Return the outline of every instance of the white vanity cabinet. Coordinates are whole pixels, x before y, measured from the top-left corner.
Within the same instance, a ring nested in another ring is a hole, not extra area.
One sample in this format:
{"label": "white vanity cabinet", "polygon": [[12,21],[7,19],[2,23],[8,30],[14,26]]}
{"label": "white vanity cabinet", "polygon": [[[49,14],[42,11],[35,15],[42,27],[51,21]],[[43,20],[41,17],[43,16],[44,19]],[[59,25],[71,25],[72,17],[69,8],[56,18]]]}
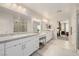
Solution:
{"label": "white vanity cabinet", "polygon": [[22,52],[22,40],[20,39],[21,40],[16,40],[9,42],[5,43],[5,55],[8,56],[22,56],[23,55]]}
{"label": "white vanity cabinet", "polygon": [[0,56],[4,56],[4,44],[0,44]]}
{"label": "white vanity cabinet", "polygon": [[47,31],[46,38],[46,42],[50,41],[52,39],[53,35],[52,36],[52,31]]}
{"label": "white vanity cabinet", "polygon": [[37,35],[33,35],[33,36],[22,37],[22,38],[11,39],[11,41],[4,42],[4,44],[0,44],[0,56],[3,56],[1,55],[6,56],[28,56],[32,54],[34,52],[39,48],[39,40]]}

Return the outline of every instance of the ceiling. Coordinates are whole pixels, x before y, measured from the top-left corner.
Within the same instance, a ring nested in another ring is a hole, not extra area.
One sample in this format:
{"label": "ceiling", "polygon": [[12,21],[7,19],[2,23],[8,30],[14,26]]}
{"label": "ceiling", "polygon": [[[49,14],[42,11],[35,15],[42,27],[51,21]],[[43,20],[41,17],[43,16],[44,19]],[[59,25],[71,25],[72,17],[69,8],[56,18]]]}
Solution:
{"label": "ceiling", "polygon": [[25,6],[26,6],[40,14],[45,17],[52,20],[54,17],[59,17],[57,18],[61,17],[64,17],[64,19],[69,18],[71,13],[70,14],[71,9],[71,5],[73,4],[69,3],[71,4],[67,3],[24,3],[26,4],[21,4]]}

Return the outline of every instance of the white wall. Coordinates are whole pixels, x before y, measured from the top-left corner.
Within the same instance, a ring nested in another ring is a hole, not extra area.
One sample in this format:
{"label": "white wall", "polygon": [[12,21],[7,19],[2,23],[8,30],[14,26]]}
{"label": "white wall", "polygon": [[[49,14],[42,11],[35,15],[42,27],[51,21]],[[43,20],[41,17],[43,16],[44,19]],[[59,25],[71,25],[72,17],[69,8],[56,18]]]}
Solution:
{"label": "white wall", "polygon": [[58,27],[56,15],[54,13],[55,17],[51,16],[53,17],[52,21],[51,19],[49,23],[53,26],[52,27],[54,35],[54,39],[57,39],[57,25]]}
{"label": "white wall", "polygon": [[27,21],[27,32],[33,32],[33,27],[32,24],[33,26],[33,21],[30,19],[28,20]]}
{"label": "white wall", "polygon": [[[69,23],[70,31],[70,41],[72,44],[74,49],[76,50],[76,45],[77,33],[77,25],[76,12],[76,6],[74,5],[72,9],[72,15]],[[72,28],[72,36],[71,33],[71,26]]]}
{"label": "white wall", "polygon": [[13,27],[14,29],[13,24],[13,20],[11,15],[3,13],[4,12],[1,13],[0,11],[0,34],[6,34],[13,33]]}

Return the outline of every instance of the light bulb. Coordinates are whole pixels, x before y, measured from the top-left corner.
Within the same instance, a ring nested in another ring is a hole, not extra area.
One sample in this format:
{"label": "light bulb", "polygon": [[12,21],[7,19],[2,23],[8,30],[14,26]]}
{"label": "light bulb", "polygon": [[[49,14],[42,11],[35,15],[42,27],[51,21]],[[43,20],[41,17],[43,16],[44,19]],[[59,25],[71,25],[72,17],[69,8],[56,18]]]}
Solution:
{"label": "light bulb", "polygon": [[23,8],[23,12],[26,12],[26,8]]}
{"label": "light bulb", "polygon": [[36,18],[33,18],[33,21],[40,22],[40,20]]}
{"label": "light bulb", "polygon": [[12,4],[12,8],[17,8],[17,5],[16,4]]}
{"label": "light bulb", "polygon": [[23,8],[21,6],[17,6],[19,7],[17,8],[21,10]]}

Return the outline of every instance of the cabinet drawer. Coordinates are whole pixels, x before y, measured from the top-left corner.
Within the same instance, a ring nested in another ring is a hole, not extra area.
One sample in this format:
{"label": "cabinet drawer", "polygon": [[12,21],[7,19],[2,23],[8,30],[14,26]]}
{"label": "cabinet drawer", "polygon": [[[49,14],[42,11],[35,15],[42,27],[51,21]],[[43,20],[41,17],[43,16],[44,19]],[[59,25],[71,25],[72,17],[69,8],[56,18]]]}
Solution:
{"label": "cabinet drawer", "polygon": [[22,42],[21,38],[20,40],[16,40],[5,43],[6,46],[4,47],[7,48],[17,45],[20,45]]}

